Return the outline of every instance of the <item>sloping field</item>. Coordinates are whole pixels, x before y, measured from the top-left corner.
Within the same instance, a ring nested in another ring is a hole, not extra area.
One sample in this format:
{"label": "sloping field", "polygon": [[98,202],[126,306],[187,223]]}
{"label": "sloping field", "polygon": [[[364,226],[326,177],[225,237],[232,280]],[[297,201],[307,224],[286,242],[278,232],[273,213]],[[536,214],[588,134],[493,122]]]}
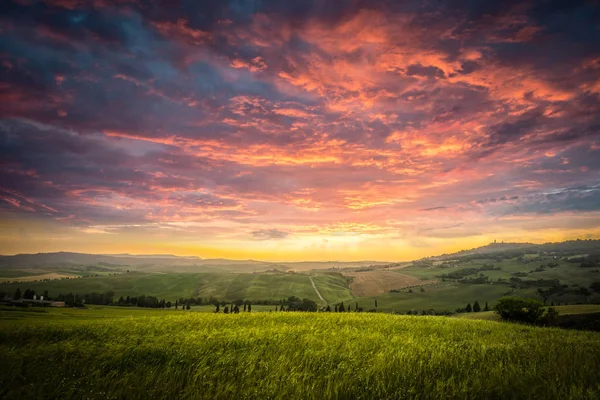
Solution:
{"label": "sloping field", "polygon": [[135,272],[117,275],[93,277],[87,278],[54,280],[45,282],[26,282],[6,284],[0,284],[0,291],[11,294],[11,296],[18,287],[23,291],[30,288],[39,294],[48,289],[50,297],[73,292],[81,294],[96,292],[113,291],[117,297],[126,296],[151,295],[173,301],[180,297],[192,297],[197,286],[204,274],[148,274]]}
{"label": "sloping field", "polygon": [[296,296],[300,298],[309,298],[317,302],[321,302],[313,287],[308,275],[304,274],[276,273],[257,273],[255,274],[203,274],[197,282],[197,287],[195,295],[203,297],[208,297],[213,296],[225,300],[249,299],[252,300],[277,300],[291,296]]}
{"label": "sloping field", "polygon": [[369,297],[387,293],[391,290],[396,289],[400,289],[412,286],[422,285],[437,282],[433,280],[423,280],[407,275],[395,272],[387,271],[369,271],[365,272],[359,272],[345,273],[344,275],[354,278],[350,284],[350,288],[354,296],[359,297]]}
{"label": "sloping field", "polygon": [[[13,282],[30,282],[46,280],[52,280],[65,278],[72,279],[78,277],[75,275],[69,275],[61,273],[52,272],[48,273],[33,275],[20,276],[5,279]],[[5,280],[4,277],[0,277],[0,281]]]}

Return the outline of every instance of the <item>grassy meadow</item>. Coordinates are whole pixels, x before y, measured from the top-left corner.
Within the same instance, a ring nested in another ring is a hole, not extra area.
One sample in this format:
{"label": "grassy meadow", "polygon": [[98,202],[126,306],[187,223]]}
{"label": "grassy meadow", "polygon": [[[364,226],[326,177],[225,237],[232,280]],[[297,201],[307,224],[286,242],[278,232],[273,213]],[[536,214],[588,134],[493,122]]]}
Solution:
{"label": "grassy meadow", "polygon": [[245,313],[234,315],[158,310],[122,309],[112,307],[83,310],[51,310],[47,313],[1,311],[0,340],[0,399],[50,398],[85,399],[335,399],[448,399],[515,399],[528,398],[595,399],[600,396],[600,334],[486,321],[441,317],[419,317],[357,313]]}

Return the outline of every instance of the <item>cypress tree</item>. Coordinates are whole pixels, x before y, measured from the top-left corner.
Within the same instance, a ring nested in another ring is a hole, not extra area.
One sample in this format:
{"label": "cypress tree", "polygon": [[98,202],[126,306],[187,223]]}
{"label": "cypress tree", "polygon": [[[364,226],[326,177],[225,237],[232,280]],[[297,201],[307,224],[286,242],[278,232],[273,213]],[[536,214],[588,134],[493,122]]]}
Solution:
{"label": "cypress tree", "polygon": [[484,309],[484,311],[489,311],[489,309],[488,302],[486,301]]}
{"label": "cypress tree", "polygon": [[247,311],[250,312],[251,312],[251,304],[248,304]]}
{"label": "cypress tree", "polygon": [[21,299],[21,292],[20,288],[17,288],[13,296],[13,300],[17,300]]}
{"label": "cypress tree", "polygon": [[468,303],[465,309],[466,312],[472,312],[472,307],[470,303]]}
{"label": "cypress tree", "polygon": [[338,310],[340,312],[344,312],[345,310],[343,302],[342,302],[339,307]]}
{"label": "cypress tree", "polygon": [[481,308],[478,302],[479,301],[475,301],[475,303],[473,305],[473,312],[480,312],[481,310]]}

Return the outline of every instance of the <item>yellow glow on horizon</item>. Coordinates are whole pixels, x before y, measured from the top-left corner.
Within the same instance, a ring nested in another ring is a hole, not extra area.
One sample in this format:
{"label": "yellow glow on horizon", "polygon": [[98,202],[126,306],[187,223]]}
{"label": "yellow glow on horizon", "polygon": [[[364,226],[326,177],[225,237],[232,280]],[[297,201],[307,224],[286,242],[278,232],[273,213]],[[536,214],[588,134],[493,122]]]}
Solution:
{"label": "yellow glow on horizon", "polygon": [[[533,231],[516,229],[499,233],[455,238],[434,238],[428,237],[400,238],[384,231],[375,234],[375,228],[366,225],[354,224],[341,225],[336,228],[325,228],[313,233],[298,234],[278,240],[231,239],[211,242],[209,238],[195,240],[171,238],[163,235],[159,237],[132,233],[105,234],[90,230],[86,233],[76,229],[56,224],[49,226],[36,221],[8,219],[0,222],[0,240],[3,244],[1,254],[31,253],[65,251],[102,254],[128,253],[133,254],[171,254],[181,256],[197,256],[203,258],[224,258],[238,260],[251,259],[278,262],[313,261],[406,261],[470,249],[488,244],[494,241],[542,243],[593,237],[600,238],[600,229],[542,229]],[[359,226],[362,232],[351,232]]]}

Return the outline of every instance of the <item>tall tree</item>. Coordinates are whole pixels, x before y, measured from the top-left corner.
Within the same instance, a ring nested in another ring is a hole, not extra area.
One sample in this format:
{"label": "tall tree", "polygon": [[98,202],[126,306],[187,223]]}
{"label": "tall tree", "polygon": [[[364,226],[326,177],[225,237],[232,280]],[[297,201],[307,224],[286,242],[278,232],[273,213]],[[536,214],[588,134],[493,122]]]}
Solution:
{"label": "tall tree", "polygon": [[219,313],[220,309],[220,308],[219,304],[216,304],[216,308],[215,312],[218,313]]}
{"label": "tall tree", "polygon": [[22,296],[20,288],[17,288],[13,296],[13,300],[17,300],[21,299],[21,295]]}
{"label": "tall tree", "polygon": [[247,307],[247,312],[251,312],[251,304],[249,303]]}
{"label": "tall tree", "polygon": [[375,300],[375,308],[379,307],[378,306],[378,302],[376,298]]}
{"label": "tall tree", "polygon": [[465,309],[466,312],[472,312],[472,307],[470,303],[468,303]]}
{"label": "tall tree", "polygon": [[356,302],[355,305],[355,311],[358,311],[359,305],[358,307],[358,302]]}
{"label": "tall tree", "polygon": [[489,309],[488,302],[486,301],[484,309],[484,311],[489,311]]}
{"label": "tall tree", "polygon": [[339,307],[338,310],[340,312],[344,312],[345,310],[343,302],[342,302]]}
{"label": "tall tree", "polygon": [[178,308],[178,302],[176,299],[175,306],[176,311]]}
{"label": "tall tree", "polygon": [[328,304],[325,311],[327,312],[331,312],[330,304],[329,306]]}
{"label": "tall tree", "polygon": [[479,301],[475,301],[473,305],[473,312],[480,312],[481,310],[481,308],[478,302]]}
{"label": "tall tree", "polygon": [[244,305],[243,311],[246,312],[247,310],[247,305],[245,302]]}

